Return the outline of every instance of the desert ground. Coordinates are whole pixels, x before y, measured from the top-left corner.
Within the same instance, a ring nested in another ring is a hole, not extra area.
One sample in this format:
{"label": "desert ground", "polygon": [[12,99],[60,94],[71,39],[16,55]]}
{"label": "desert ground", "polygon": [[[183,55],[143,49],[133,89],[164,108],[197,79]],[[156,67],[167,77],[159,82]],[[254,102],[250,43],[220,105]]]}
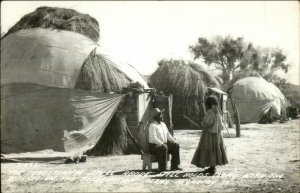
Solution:
{"label": "desert ground", "polygon": [[[88,157],[87,162],[75,164],[51,163],[1,163],[1,188],[2,192],[300,192],[300,171],[299,143],[300,139],[299,124],[299,120],[293,120],[283,124],[276,122],[272,124],[256,124],[254,123],[241,125],[241,138],[235,138],[235,129],[224,130],[223,134],[227,149],[229,164],[217,167],[217,174],[214,176],[204,176],[200,173],[203,169],[198,168],[190,163],[200,137],[200,131],[190,130],[175,130],[174,135],[181,145],[181,166],[184,170],[179,172],[169,171],[162,173],[153,172],[145,173],[142,169],[142,161],[140,155],[105,156],[101,157]],[[157,168],[157,163],[153,163],[153,168]]]}

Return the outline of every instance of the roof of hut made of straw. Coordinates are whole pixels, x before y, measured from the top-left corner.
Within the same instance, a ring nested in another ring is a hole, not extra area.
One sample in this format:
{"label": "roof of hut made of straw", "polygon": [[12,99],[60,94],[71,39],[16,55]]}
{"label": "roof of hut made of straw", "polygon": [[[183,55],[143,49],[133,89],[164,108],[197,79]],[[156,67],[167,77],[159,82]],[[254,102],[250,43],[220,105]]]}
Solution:
{"label": "roof of hut made of straw", "polygon": [[159,62],[159,66],[157,70],[150,76],[150,82],[158,91],[162,91],[166,95],[173,94],[173,109],[172,113],[174,124],[174,128],[181,129],[190,124],[187,122],[183,115],[187,116],[199,124],[201,122],[204,115],[204,110],[201,103],[203,103],[208,89],[207,87],[219,87],[217,80],[207,72],[204,68],[197,64],[192,62],[187,62],[180,60],[163,60]]}
{"label": "roof of hut made of straw", "polygon": [[5,36],[9,34],[20,30],[40,27],[43,28],[49,28],[70,31],[82,34],[97,42],[100,37],[99,33],[100,33],[99,25],[96,19],[87,14],[82,14],[72,9],[67,9],[55,7],[38,7],[35,11],[25,15],[11,28],[9,30]]}
{"label": "roof of hut made of straw", "polygon": [[217,80],[204,69],[204,68],[197,64],[192,62],[187,62],[179,60],[170,60],[168,61],[161,61],[158,68],[150,77],[150,81],[153,85],[158,91],[162,91],[167,94],[173,94],[178,96],[187,97],[195,97],[199,98],[199,96],[203,96],[206,92],[208,87],[219,87]]}
{"label": "roof of hut made of straw", "polygon": [[104,56],[97,54],[93,51],[88,57],[85,61],[83,65],[80,73],[77,80],[75,87],[80,89],[89,90],[100,92],[112,92],[121,93],[124,87],[126,87],[129,85],[130,81],[123,72],[120,71],[112,65],[110,64],[110,60],[106,59]]}

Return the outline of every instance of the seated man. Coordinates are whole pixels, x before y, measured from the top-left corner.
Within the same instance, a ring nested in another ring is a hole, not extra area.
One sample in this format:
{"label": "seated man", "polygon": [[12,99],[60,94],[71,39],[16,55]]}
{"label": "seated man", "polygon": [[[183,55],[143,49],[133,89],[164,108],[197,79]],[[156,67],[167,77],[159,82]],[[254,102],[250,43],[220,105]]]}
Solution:
{"label": "seated man", "polygon": [[169,132],[166,125],[162,121],[162,112],[159,108],[154,108],[151,113],[151,117],[153,120],[150,125],[149,128],[149,138],[150,148],[149,146],[150,153],[156,155],[158,160],[159,170],[160,171],[166,171],[167,163],[167,154],[171,154],[172,155],[171,162],[171,170],[183,170],[177,166],[180,164],[179,145]]}

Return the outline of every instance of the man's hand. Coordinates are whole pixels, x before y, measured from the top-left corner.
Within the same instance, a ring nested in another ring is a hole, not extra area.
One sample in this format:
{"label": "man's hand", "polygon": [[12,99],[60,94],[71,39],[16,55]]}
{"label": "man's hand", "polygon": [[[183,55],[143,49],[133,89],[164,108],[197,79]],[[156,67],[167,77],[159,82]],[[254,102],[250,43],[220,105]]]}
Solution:
{"label": "man's hand", "polygon": [[177,141],[175,142],[169,142],[172,144],[177,147],[179,147],[179,145]]}
{"label": "man's hand", "polygon": [[173,144],[178,148],[179,148],[179,144],[176,142]]}

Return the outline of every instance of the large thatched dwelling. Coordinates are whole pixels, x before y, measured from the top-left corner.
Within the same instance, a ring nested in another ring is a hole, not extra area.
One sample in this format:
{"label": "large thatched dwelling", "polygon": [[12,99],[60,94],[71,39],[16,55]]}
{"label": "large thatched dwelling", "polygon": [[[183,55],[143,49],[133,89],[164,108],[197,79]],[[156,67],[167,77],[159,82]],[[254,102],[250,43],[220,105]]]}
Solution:
{"label": "large thatched dwelling", "polygon": [[141,92],[130,95],[123,93],[124,89],[136,81],[141,88],[147,89],[148,85],[144,78],[131,66],[118,61],[105,52],[105,49],[97,44],[99,28],[97,21],[88,15],[81,14],[73,10],[56,8],[43,7],[25,16],[1,39],[1,153],[8,158],[43,158],[74,157],[88,150],[94,155],[113,154],[120,154],[128,151],[128,142],[126,130],[126,123],[130,122],[129,126],[133,133],[137,133],[137,125],[142,119],[150,103],[149,94]]}
{"label": "large thatched dwelling", "polygon": [[167,95],[172,94],[173,96],[173,112],[172,110],[173,117],[174,129],[198,129],[200,128],[194,125],[198,125],[201,127],[201,122],[204,115],[204,99],[209,87],[218,87],[218,83],[215,78],[211,75],[203,68],[199,65],[195,63],[191,62],[187,62],[180,60],[163,60],[158,63],[159,66],[155,72],[150,76],[150,83],[159,91],[161,91]]}

